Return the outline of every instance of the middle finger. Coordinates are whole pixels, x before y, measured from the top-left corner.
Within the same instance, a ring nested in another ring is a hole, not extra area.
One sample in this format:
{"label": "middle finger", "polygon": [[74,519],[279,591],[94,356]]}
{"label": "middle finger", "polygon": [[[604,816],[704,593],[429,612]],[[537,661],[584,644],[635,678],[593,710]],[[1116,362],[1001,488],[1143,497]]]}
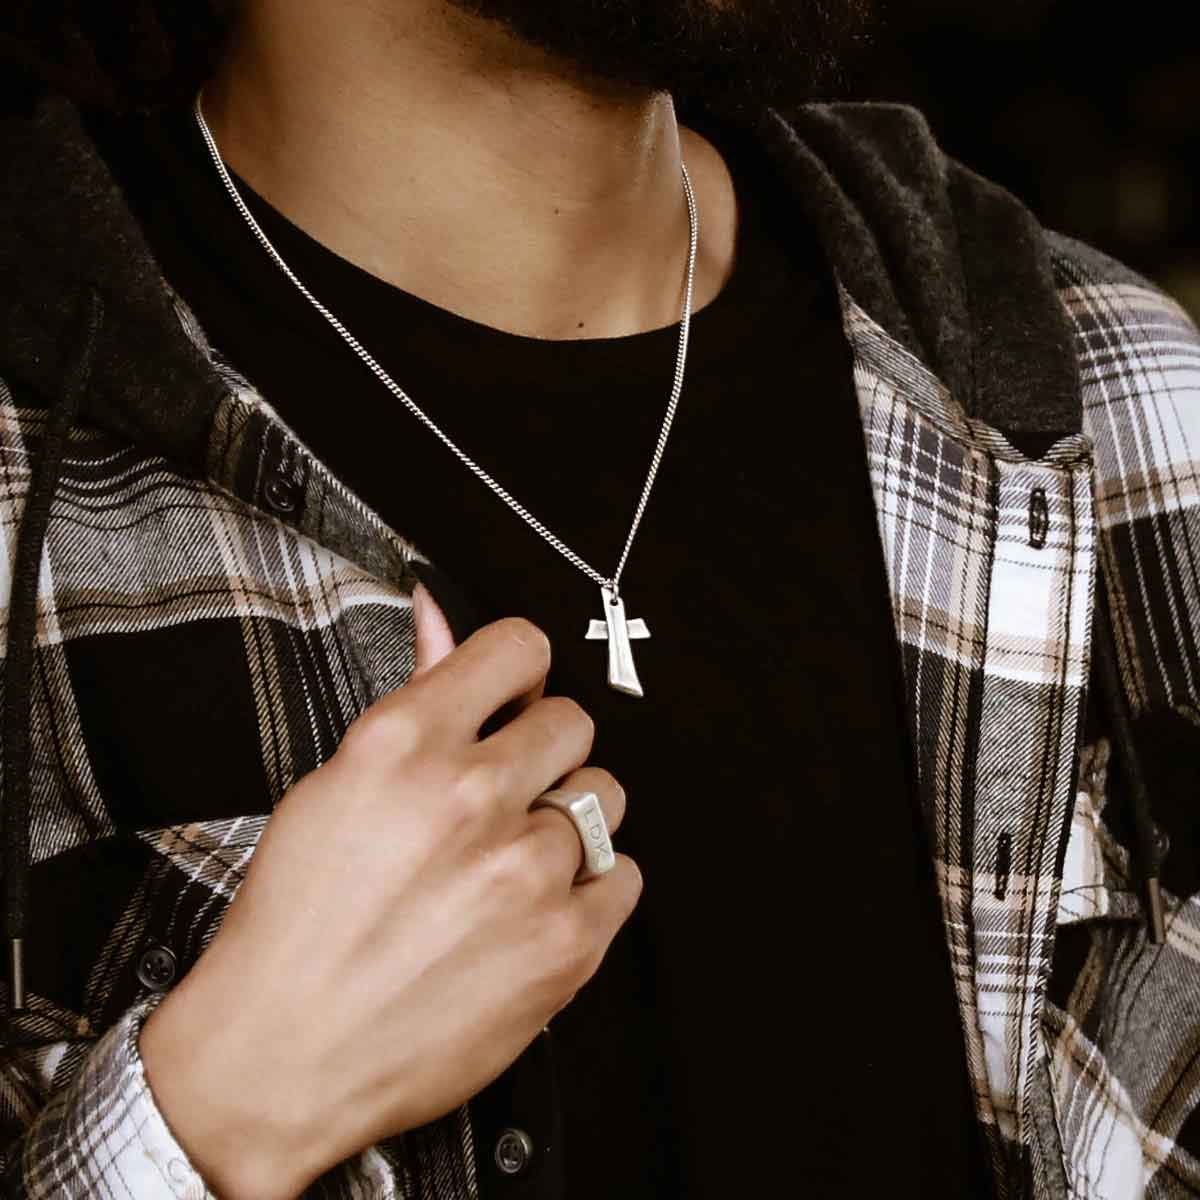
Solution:
{"label": "middle finger", "polygon": [[592,720],[577,703],[563,696],[543,697],[533,702],[503,727],[477,743],[471,752],[498,778],[505,805],[512,818],[523,817],[533,799],[552,787],[554,782],[582,765],[591,751],[594,733]]}

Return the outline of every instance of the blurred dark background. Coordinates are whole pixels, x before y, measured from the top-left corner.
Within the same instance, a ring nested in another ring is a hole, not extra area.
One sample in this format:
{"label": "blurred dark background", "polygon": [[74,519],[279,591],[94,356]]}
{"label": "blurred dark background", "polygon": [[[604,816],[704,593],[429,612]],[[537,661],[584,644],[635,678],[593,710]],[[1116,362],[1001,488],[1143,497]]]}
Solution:
{"label": "blurred dark background", "polygon": [[907,101],[923,109],[945,149],[968,165],[1020,195],[1046,225],[1092,243],[1162,285],[1200,319],[1200,215],[1196,202],[1200,144],[1200,42],[1186,36],[1163,4],[1112,6],[1079,0],[880,0],[882,26],[873,49],[855,67],[849,85],[853,98]]}

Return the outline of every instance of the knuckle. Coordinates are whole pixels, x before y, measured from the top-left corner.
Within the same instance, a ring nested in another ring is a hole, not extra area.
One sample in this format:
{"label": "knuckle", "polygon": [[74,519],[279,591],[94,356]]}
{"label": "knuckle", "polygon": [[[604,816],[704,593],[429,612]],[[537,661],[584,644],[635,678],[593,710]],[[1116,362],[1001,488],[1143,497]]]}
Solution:
{"label": "knuckle", "polygon": [[639,866],[633,859],[629,857],[629,873],[631,877],[629,891],[631,898],[631,909],[641,897],[644,887],[644,878]]}
{"label": "knuckle", "polygon": [[380,719],[370,708],[352,721],[346,730],[339,745],[339,753],[344,757],[348,756],[355,757],[361,754],[368,754],[381,743]]}
{"label": "knuckle", "polygon": [[595,767],[595,778],[600,789],[611,795],[620,807],[624,807],[626,799],[625,788],[615,776],[605,768]]}
{"label": "knuckle", "polygon": [[605,937],[611,940],[633,913],[640,899],[644,886],[641,872],[635,861],[627,855],[617,852],[612,870],[601,878],[590,883],[586,886],[602,889],[606,900],[597,908],[605,928]]}
{"label": "knuckle", "polygon": [[452,788],[452,798],[455,814],[461,819],[478,822],[495,810],[497,800],[503,791],[502,770],[494,763],[487,760],[478,760],[461,770],[454,781]]}
{"label": "knuckle", "polygon": [[593,718],[576,700],[566,696],[543,697],[543,702],[558,710],[555,721],[569,730],[578,732],[590,747],[594,740],[595,732],[595,723]]}
{"label": "knuckle", "polygon": [[642,895],[644,884],[642,873],[636,862],[631,858],[625,855],[617,855],[617,863],[622,879],[622,883],[624,904],[622,922],[631,915]]}
{"label": "knuckle", "polygon": [[411,750],[420,740],[420,728],[412,713],[399,705],[384,709],[374,705],[357,717],[346,730],[339,748],[346,755],[356,758],[373,758],[386,754],[393,755]]}
{"label": "knuckle", "polygon": [[488,880],[491,890],[508,898],[528,890],[531,873],[528,852],[519,842],[490,852],[487,861]]}
{"label": "knuckle", "polygon": [[[562,826],[561,815],[554,821],[554,815],[542,812],[535,815],[544,819],[540,828],[536,824],[532,830],[517,840],[514,846],[515,860],[521,875],[521,883],[524,894],[534,907],[544,912],[557,908],[568,876],[564,875],[561,853],[553,842],[561,833],[561,828],[547,829],[548,825]],[[547,836],[552,831],[555,838]]]}
{"label": "knuckle", "polygon": [[574,986],[586,970],[592,955],[592,936],[584,921],[571,908],[559,907],[548,915],[542,941],[542,950],[547,974],[551,980],[564,986]]}

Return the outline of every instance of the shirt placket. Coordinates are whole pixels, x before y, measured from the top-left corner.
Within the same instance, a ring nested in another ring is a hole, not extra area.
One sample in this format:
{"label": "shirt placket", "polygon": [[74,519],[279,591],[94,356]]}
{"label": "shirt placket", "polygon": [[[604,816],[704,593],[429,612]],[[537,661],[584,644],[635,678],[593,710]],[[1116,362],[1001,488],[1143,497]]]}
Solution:
{"label": "shirt placket", "polygon": [[1027,461],[997,430],[967,418],[940,381],[843,293],[845,327],[854,353],[860,410],[902,665],[921,805],[936,877],[977,1116],[985,1134],[999,1197],[1054,1194],[1044,1183],[1061,1174],[1061,1149],[1032,1136],[1034,1075],[1046,1064],[1039,1019],[1051,961],[1062,860],[1074,805],[1075,761],[1081,733],[1095,575],[1091,445],[1082,435],[1067,435],[1038,462]]}
{"label": "shirt placket", "polygon": [[1029,462],[994,453],[988,442],[1001,442],[995,431],[981,428],[976,432],[990,459],[995,520],[987,596],[987,630],[982,665],[978,733],[973,746],[970,898],[976,1014],[982,1042],[985,1075],[997,1130],[1007,1149],[998,1164],[1005,1175],[1000,1195],[1054,1195],[1051,1182],[1061,1176],[1061,1149],[1035,1133],[1034,1096],[1047,1059],[1040,1018],[1052,959],[1063,862],[1073,811],[1090,649],[1095,580],[1095,530],[1090,445],[1079,435],[1062,441],[1045,461]]}

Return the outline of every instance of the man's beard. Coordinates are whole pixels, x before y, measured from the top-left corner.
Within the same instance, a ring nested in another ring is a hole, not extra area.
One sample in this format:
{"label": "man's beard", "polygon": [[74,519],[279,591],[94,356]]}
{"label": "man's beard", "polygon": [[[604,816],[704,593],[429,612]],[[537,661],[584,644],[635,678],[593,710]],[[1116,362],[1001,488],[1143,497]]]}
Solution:
{"label": "man's beard", "polygon": [[864,43],[871,0],[447,0],[456,9],[497,22],[522,41],[544,51],[582,75],[635,90],[670,93],[678,104],[698,103],[738,111],[753,111],[767,104],[784,109],[815,99],[840,86],[845,57]]}

